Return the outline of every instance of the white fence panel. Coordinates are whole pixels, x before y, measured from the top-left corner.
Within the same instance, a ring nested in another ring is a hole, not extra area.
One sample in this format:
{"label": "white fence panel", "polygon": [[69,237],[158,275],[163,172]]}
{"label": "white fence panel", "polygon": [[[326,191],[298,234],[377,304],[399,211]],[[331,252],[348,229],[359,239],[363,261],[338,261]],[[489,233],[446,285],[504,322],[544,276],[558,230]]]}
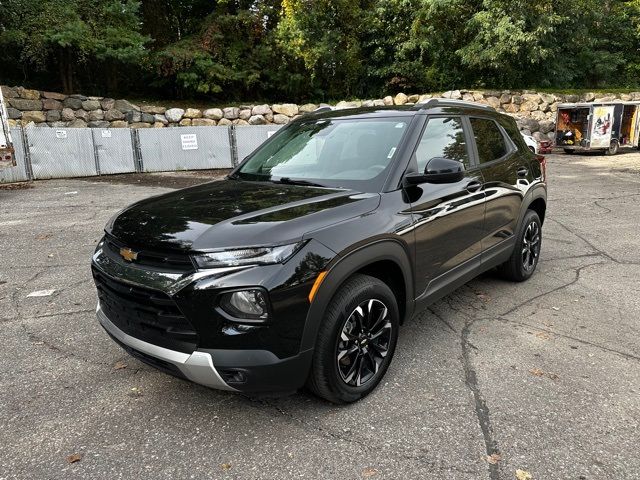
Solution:
{"label": "white fence panel", "polygon": [[99,174],[105,174],[131,173],[136,171],[133,143],[130,129],[107,129],[96,128],[92,129],[95,152],[98,160]]}
{"label": "white fence panel", "polygon": [[34,179],[95,176],[97,174],[91,129],[85,128],[64,128],[60,129],[54,128],[34,127],[26,130]]}
{"label": "white fence panel", "polygon": [[226,168],[231,168],[232,164],[229,132],[227,127],[172,127],[159,129],[138,129],[138,134],[143,167],[144,172]]}

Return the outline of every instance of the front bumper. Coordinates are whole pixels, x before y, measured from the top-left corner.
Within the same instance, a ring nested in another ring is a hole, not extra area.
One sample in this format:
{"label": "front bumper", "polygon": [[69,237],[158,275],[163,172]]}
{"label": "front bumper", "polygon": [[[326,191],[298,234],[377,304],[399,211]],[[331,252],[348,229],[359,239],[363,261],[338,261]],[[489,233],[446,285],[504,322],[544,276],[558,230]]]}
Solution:
{"label": "front bumper", "polygon": [[[93,257],[92,267],[101,303],[97,311],[98,320],[112,338],[133,356],[163,371],[212,388],[243,392],[289,392],[300,388],[306,380],[312,359],[312,349],[301,341],[310,306],[307,297],[317,273],[329,260],[331,252],[321,245],[310,241],[292,260],[284,264],[255,267],[231,267],[183,273],[150,268],[134,262],[126,262],[99,244]],[[268,291],[273,317],[263,324],[248,324],[221,316],[216,307],[221,292],[258,286]],[[105,296],[105,289],[112,292]]]}
{"label": "front bumper", "polygon": [[130,336],[115,326],[98,306],[96,312],[98,320],[104,329],[120,344],[130,348],[135,352],[143,354],[137,357],[150,356],[174,367],[187,379],[199,384],[209,387],[222,390],[237,391],[236,389],[228,385],[222,378],[214,366],[210,353],[198,351],[189,354],[161,347]]}

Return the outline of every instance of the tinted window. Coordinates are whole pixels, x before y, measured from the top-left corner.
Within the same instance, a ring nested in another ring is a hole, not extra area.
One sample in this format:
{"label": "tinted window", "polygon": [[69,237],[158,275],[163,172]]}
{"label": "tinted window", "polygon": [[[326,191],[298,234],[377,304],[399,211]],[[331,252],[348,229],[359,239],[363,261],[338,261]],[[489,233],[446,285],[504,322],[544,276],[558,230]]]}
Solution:
{"label": "tinted window", "polygon": [[447,118],[431,118],[428,122],[416,152],[417,163],[419,172],[423,172],[429,160],[436,157],[443,157],[459,161],[469,168],[469,162],[466,141],[461,119],[453,117]]}
{"label": "tinted window", "polygon": [[508,149],[503,134],[495,122],[492,120],[475,118],[470,119],[477,147],[479,159],[479,163],[486,163],[501,158],[508,153]]}

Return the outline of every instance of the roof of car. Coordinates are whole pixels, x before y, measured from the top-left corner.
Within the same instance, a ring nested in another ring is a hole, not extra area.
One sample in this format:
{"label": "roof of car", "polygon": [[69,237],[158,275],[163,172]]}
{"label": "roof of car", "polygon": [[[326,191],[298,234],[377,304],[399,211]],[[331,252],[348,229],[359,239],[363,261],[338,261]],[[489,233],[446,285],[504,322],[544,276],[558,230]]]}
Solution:
{"label": "roof of car", "polygon": [[401,116],[411,116],[423,113],[433,113],[433,111],[438,109],[479,110],[491,113],[497,113],[495,109],[489,106],[467,101],[448,99],[439,99],[430,99],[422,103],[400,105],[348,108],[338,108],[326,106],[320,108],[310,113],[316,118],[338,118],[342,117],[359,118]]}

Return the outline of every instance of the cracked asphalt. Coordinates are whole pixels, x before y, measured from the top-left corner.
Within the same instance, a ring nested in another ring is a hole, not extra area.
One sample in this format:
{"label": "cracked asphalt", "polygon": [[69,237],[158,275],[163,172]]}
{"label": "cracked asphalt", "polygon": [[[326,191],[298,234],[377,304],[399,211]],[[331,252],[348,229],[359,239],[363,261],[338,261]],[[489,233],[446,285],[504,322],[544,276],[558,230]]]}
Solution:
{"label": "cracked asphalt", "polygon": [[[511,284],[486,273],[414,317],[401,330],[396,356],[384,381],[374,393],[357,404],[344,407],[327,404],[304,392],[281,398],[250,398],[211,390],[162,374],[128,356],[106,336],[94,318],[95,295],[88,263],[103,226],[112,214],[133,201],[168,190],[162,187],[85,179],[41,181],[29,189],[0,190],[0,330],[1,341],[0,370],[0,479],[141,478],[271,479],[276,478],[513,479],[518,468],[536,479],[640,479],[640,327],[640,155],[636,152],[613,157],[548,155],[550,186],[549,209],[543,231],[542,259],[534,278],[523,284]],[[33,297],[28,294],[54,288],[51,296]]]}

